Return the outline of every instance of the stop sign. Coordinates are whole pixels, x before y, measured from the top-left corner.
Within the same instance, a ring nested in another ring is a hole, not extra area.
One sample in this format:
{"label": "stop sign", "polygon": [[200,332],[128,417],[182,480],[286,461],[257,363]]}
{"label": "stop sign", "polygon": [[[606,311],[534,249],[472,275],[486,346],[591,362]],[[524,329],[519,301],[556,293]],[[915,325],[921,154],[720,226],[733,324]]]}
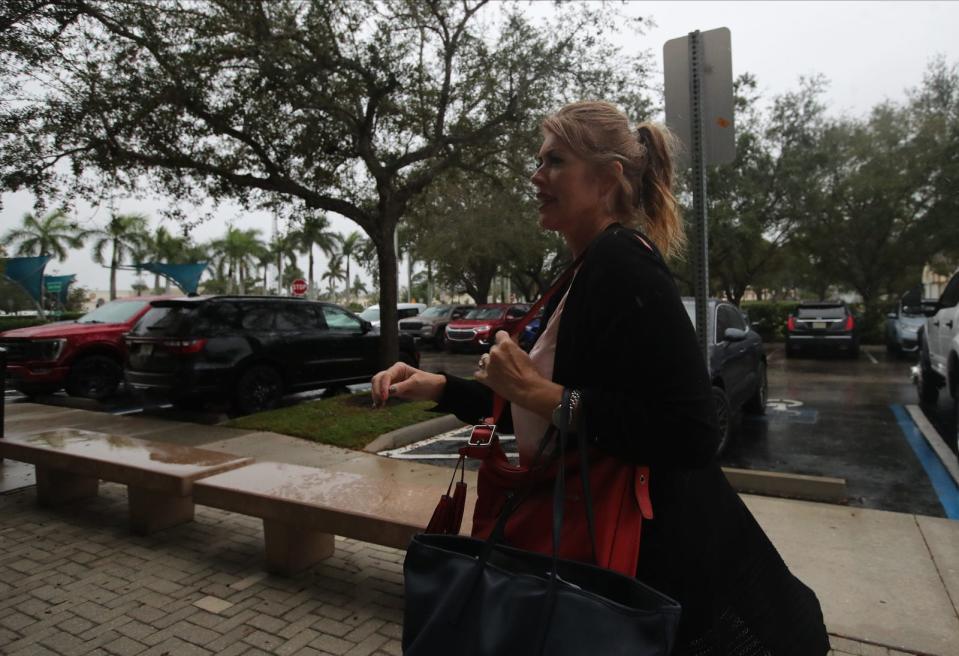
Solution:
{"label": "stop sign", "polygon": [[291,291],[294,296],[302,296],[306,294],[308,289],[308,284],[306,280],[301,278],[294,280],[291,284]]}

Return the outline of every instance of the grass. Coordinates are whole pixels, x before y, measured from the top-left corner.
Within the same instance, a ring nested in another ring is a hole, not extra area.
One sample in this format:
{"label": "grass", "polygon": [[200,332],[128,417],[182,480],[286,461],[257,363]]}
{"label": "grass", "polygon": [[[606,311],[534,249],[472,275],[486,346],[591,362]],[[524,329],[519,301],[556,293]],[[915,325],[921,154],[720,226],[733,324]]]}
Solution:
{"label": "grass", "polygon": [[381,434],[438,417],[437,413],[428,411],[436,404],[429,402],[413,402],[391,399],[383,409],[371,410],[370,394],[366,393],[336,396],[332,398],[309,402],[238,418],[228,422],[227,426],[251,430],[266,431],[300,437],[324,444],[353,449],[362,449]]}

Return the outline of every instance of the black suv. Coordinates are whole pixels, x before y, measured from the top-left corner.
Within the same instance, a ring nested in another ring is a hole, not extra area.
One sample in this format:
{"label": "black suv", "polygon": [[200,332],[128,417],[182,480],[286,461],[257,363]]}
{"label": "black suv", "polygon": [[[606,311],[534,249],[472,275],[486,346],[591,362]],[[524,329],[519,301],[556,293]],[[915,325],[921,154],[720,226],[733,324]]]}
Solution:
{"label": "black suv", "polygon": [[857,358],[859,351],[859,337],[855,319],[850,309],[844,301],[819,301],[801,303],[795,313],[788,317],[785,338],[785,350],[787,357],[800,353],[821,350],[842,351],[853,358]]}
{"label": "black suv", "polygon": [[[272,408],[284,393],[319,388],[338,390],[348,384],[367,382],[378,369],[379,331],[352,313],[333,304],[288,298],[219,296],[158,300],[126,336],[128,352],[125,373],[127,383],[138,392],[163,398],[181,408],[201,407],[206,401],[228,402],[236,414],[246,414]],[[400,359],[417,367],[420,358],[411,337],[400,335]]]}

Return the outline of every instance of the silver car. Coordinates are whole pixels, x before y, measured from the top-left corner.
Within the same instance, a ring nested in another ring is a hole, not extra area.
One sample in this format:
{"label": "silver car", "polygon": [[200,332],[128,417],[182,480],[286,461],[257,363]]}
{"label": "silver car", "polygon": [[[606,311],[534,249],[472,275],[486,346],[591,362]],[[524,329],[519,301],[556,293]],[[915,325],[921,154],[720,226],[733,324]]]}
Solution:
{"label": "silver car", "polygon": [[417,316],[404,319],[399,322],[400,334],[407,334],[412,336],[418,341],[428,342],[438,348],[445,348],[446,334],[445,328],[450,321],[462,318],[475,306],[469,305],[437,305],[429,307]]}
{"label": "silver car", "polygon": [[925,316],[922,311],[922,307],[918,295],[914,300],[911,294],[906,294],[900,301],[895,310],[887,315],[886,330],[886,348],[891,353],[915,353],[918,349],[918,332],[925,324]]}

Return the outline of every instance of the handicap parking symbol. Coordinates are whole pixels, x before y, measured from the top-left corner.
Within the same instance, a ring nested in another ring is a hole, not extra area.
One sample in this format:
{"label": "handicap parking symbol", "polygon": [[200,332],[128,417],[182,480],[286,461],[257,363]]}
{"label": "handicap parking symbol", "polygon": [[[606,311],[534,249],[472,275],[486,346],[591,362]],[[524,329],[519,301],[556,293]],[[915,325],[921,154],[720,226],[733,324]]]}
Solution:
{"label": "handicap parking symbol", "polygon": [[796,400],[788,399],[771,398],[767,400],[766,411],[766,416],[771,420],[784,421],[789,423],[814,424],[818,421],[818,411],[816,410],[805,408],[803,402]]}

